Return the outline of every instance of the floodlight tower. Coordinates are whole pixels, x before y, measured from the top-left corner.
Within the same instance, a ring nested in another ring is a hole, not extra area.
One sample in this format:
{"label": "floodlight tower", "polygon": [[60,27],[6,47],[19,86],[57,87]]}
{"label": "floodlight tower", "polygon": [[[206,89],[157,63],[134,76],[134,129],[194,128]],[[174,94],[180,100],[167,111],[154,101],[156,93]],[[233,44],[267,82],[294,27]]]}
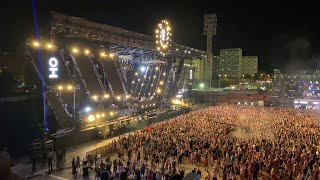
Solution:
{"label": "floodlight tower", "polygon": [[203,67],[203,80],[208,88],[211,88],[212,74],[213,70],[211,69],[213,68],[212,65],[213,56],[212,51],[212,45],[213,35],[217,34],[216,33],[217,22],[217,18],[216,14],[206,14],[204,15],[203,34],[207,36],[207,43],[206,58],[204,58],[204,61],[201,61],[204,63]]}

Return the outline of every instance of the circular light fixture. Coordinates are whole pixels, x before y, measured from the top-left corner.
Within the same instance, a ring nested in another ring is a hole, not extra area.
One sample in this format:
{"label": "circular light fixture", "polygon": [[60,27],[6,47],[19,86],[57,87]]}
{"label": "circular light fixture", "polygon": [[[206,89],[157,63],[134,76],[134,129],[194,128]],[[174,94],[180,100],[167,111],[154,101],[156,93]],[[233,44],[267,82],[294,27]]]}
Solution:
{"label": "circular light fixture", "polygon": [[157,47],[156,48],[160,53],[161,55],[165,55],[168,50],[169,46],[171,46],[171,38],[172,34],[171,32],[171,28],[168,21],[164,20],[162,20],[162,22],[158,24],[158,25],[155,31],[156,43]]}
{"label": "circular light fixture", "polygon": [[78,53],[80,51],[76,48],[73,48],[72,51],[74,53]]}
{"label": "circular light fixture", "polygon": [[87,56],[90,52],[87,48],[84,52]]}

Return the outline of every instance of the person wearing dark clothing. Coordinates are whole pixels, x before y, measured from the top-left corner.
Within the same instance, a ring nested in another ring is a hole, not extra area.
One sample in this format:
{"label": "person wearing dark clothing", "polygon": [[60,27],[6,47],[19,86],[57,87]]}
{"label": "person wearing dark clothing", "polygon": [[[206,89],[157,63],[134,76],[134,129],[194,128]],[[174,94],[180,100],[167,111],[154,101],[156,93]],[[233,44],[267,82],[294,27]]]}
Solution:
{"label": "person wearing dark clothing", "polygon": [[32,159],[32,173],[34,173],[36,169],[36,158],[34,156]]}
{"label": "person wearing dark clothing", "polygon": [[126,172],[122,172],[120,175],[120,180],[127,180],[128,178],[127,173]]}
{"label": "person wearing dark clothing", "polygon": [[100,180],[109,180],[109,175],[107,171],[104,171],[101,173]]}
{"label": "person wearing dark clothing", "polygon": [[184,173],[185,173],[184,169],[183,169],[178,172],[180,172],[180,176],[182,180],[184,177]]}
{"label": "person wearing dark clothing", "polygon": [[141,171],[139,169],[135,171],[136,176],[136,180],[141,180]]}
{"label": "person wearing dark clothing", "polygon": [[198,168],[197,174],[201,177],[201,172]]}
{"label": "person wearing dark clothing", "polygon": [[48,170],[50,174],[53,170],[53,166],[52,162],[53,160],[52,155],[49,155],[48,158],[48,166],[49,170]]}
{"label": "person wearing dark clothing", "polygon": [[196,169],[194,168],[192,171],[192,173],[196,173]]}
{"label": "person wearing dark clothing", "polygon": [[83,176],[84,178],[88,178],[89,176],[89,168],[87,164],[87,161],[83,162],[83,169],[82,167],[83,172]]}
{"label": "person wearing dark clothing", "polygon": [[259,165],[258,161],[257,163],[256,161],[253,166],[252,172],[253,174],[253,179],[256,180],[258,179]]}
{"label": "person wearing dark clothing", "polygon": [[73,157],[72,164],[72,174],[75,175],[77,173],[76,168],[77,170],[77,166],[74,158]]}

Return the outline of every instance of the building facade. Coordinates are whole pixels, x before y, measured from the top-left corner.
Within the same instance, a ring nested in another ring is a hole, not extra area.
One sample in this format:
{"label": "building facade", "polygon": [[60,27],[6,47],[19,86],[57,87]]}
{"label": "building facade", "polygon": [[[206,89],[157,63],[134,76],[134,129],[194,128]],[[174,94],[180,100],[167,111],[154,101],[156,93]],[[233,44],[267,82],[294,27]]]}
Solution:
{"label": "building facade", "polygon": [[258,73],[258,56],[242,56],[241,70],[241,74],[243,75],[247,74],[252,75]]}
{"label": "building facade", "polygon": [[239,78],[241,77],[242,59],[242,49],[238,48],[232,48],[230,49],[222,49],[221,48],[220,53],[219,74],[225,77]]}

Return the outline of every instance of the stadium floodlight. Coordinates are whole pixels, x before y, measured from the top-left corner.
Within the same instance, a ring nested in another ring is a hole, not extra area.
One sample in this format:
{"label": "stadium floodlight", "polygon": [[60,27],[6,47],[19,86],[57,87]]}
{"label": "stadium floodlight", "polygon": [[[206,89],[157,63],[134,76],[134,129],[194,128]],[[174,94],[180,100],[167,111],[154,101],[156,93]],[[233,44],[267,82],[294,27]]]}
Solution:
{"label": "stadium floodlight", "polygon": [[34,41],[33,44],[34,47],[39,47],[40,45],[41,44],[37,41]]}
{"label": "stadium floodlight", "polygon": [[143,65],[140,69],[140,71],[144,72],[146,69]]}
{"label": "stadium floodlight", "polygon": [[171,46],[171,38],[172,34],[171,32],[171,28],[168,21],[164,20],[162,20],[162,22],[158,24],[158,25],[155,31],[155,35],[156,39],[157,49],[160,53],[160,54],[165,55],[168,50],[168,47]]}
{"label": "stadium floodlight", "polygon": [[85,49],[84,52],[86,55],[89,55],[90,51],[87,49]]}
{"label": "stadium floodlight", "polygon": [[92,108],[88,106],[89,107],[85,107],[84,111],[85,109],[85,112],[91,112],[92,110]]}
{"label": "stadium floodlight", "polygon": [[94,115],[89,115],[88,117],[88,121],[91,122],[93,122],[95,119]]}
{"label": "stadium floodlight", "polygon": [[78,53],[80,51],[76,48],[73,48],[72,51],[74,53]]}

